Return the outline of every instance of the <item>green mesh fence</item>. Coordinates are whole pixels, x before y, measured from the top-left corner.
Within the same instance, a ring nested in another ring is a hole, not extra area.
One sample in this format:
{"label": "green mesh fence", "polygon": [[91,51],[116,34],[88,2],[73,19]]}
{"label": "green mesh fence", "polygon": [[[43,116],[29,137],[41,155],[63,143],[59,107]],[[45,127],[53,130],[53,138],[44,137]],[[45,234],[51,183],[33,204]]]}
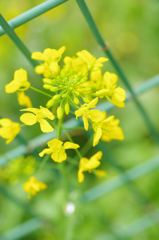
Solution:
{"label": "green mesh fence", "polygon": [[[145,162],[134,167],[129,170],[125,170],[124,167],[119,164],[108,149],[106,149],[105,145],[100,144],[99,149],[101,149],[111,165],[119,171],[119,174],[117,178],[109,180],[82,193],[80,197],[80,204],[86,204],[114,191],[123,186],[126,185],[131,193],[139,204],[146,210],[147,214],[131,223],[119,229],[110,229],[110,234],[105,235],[95,240],[99,240],[128,239],[153,226],[159,222],[159,210],[154,206],[141,190],[140,191],[133,181],[151,172],[159,167],[159,155]],[[100,47],[108,57],[114,67],[115,70],[127,88],[128,90],[126,94],[126,101],[128,101],[132,98],[136,107],[147,126],[150,133],[157,145],[159,144],[159,137],[154,125],[137,97],[140,94],[153,88],[159,84],[159,74],[153,77],[137,87],[133,89],[123,71],[111,52],[107,43],[103,39],[96,25],[84,0],[76,0],[77,3],[94,37]],[[28,60],[33,67],[39,64],[37,61],[31,59],[31,53],[14,31],[15,28],[60,5],[68,0],[49,0],[42,3],[7,22],[0,13],[0,36],[7,34],[8,36],[14,43]],[[42,227],[44,223],[33,209],[27,204],[15,196],[2,186],[0,186],[0,191],[2,195],[27,212],[32,218],[24,223],[1,234],[0,239],[5,240],[13,240],[20,239],[25,236]],[[10,160],[19,156],[27,153],[29,147],[33,152],[39,146],[51,140],[56,135],[56,131],[52,132],[54,133],[42,134],[26,143],[21,135],[19,140],[22,144],[6,153],[0,157],[0,166],[5,165]],[[64,123],[64,127],[68,128],[71,127],[76,127],[80,125],[80,121],[72,119]],[[108,102],[106,103],[100,104],[98,109],[102,111],[104,110],[109,111],[116,106]]]}

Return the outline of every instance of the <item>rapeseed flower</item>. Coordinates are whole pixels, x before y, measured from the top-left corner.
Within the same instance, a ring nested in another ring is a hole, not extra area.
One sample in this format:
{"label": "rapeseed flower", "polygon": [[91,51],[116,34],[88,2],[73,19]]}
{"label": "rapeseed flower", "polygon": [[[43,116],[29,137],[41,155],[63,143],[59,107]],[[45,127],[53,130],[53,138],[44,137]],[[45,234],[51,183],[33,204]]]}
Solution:
{"label": "rapeseed flower", "polygon": [[99,151],[97,153],[93,155],[90,159],[88,159],[84,157],[81,159],[80,160],[79,168],[78,173],[78,180],[79,182],[83,182],[84,180],[84,176],[83,172],[87,171],[91,172],[92,170],[96,168],[100,165],[100,161],[99,161],[102,157],[102,153],[103,152]]}
{"label": "rapeseed flower", "polygon": [[95,132],[93,140],[93,146],[96,146],[99,142],[100,139],[108,142],[112,140],[113,139],[119,140],[123,140],[124,138],[123,132],[121,128],[118,126],[119,122],[119,119],[114,119],[114,116],[109,116],[111,117],[106,118],[106,112],[104,112],[103,119],[97,123],[93,123],[92,126]]}
{"label": "rapeseed flower", "polygon": [[3,139],[7,139],[6,144],[9,144],[16,136],[20,131],[21,129],[20,124],[16,122],[12,122],[11,120],[7,118],[2,118],[4,119],[0,119],[0,137],[5,138]]}
{"label": "rapeseed flower", "polygon": [[[103,88],[108,90],[107,94],[106,95],[107,99],[113,103],[115,105],[122,108],[126,105],[125,104],[124,102],[126,97],[125,90],[120,87],[117,87],[118,76],[117,75],[113,73],[105,72],[105,74],[103,76]],[[111,100],[108,98],[111,97]]]}
{"label": "rapeseed flower", "polygon": [[82,116],[83,121],[84,123],[84,127],[87,132],[89,125],[88,119],[86,118],[90,118],[93,122],[99,122],[103,117],[103,113],[96,109],[94,110],[89,110],[89,108],[94,108],[98,101],[98,97],[94,99],[88,104],[84,104],[82,107],[75,111],[76,119],[80,116]]}
{"label": "rapeseed flower", "polygon": [[29,198],[32,198],[30,197],[36,195],[36,193],[47,188],[47,185],[45,183],[41,182],[39,182],[33,175],[28,181],[24,183],[23,188],[28,194],[29,192]]}
{"label": "rapeseed flower", "polygon": [[90,71],[96,71],[102,68],[103,66],[103,64],[102,63],[107,61],[110,59],[102,57],[101,57],[97,59],[86,50],[81,50],[83,51],[77,52],[77,56],[82,60],[84,66]]}
{"label": "rapeseed flower", "polygon": [[19,68],[21,69],[15,71],[14,75],[14,79],[8,84],[5,87],[6,94],[7,93],[12,93],[18,91],[23,91],[27,90],[30,86],[30,82],[28,81],[26,69],[25,71],[23,68]]}
{"label": "rapeseed flower", "polygon": [[35,72],[38,74],[43,74],[43,76],[47,78],[52,76],[56,76],[59,72],[60,68],[58,64],[58,63],[60,60],[62,55],[66,48],[65,45],[58,50],[52,49],[49,48],[45,49],[43,53],[39,52],[33,52],[31,56],[32,59],[44,61],[44,63],[39,65],[35,67]]}
{"label": "rapeseed flower", "polygon": [[29,125],[33,125],[38,122],[40,123],[40,127],[42,132],[52,132],[54,130],[53,127],[43,118],[50,118],[48,119],[53,120],[55,118],[53,114],[48,109],[41,106],[40,105],[40,109],[36,108],[30,108],[20,110],[22,111],[29,111],[33,113],[24,113],[20,118],[20,119],[24,124]]}
{"label": "rapeseed flower", "polygon": [[40,154],[39,152],[39,156],[42,157],[45,155],[43,154],[51,154],[51,158],[56,162],[61,162],[66,160],[67,156],[66,152],[64,151],[67,149],[76,149],[80,147],[79,145],[71,142],[65,142],[63,145],[63,142],[57,139],[52,139],[54,140],[49,141],[47,144],[49,148],[44,149]]}
{"label": "rapeseed flower", "polygon": [[26,95],[25,94],[22,90],[21,92],[18,92],[18,101],[19,105],[23,106],[32,107],[32,104],[30,98]]}

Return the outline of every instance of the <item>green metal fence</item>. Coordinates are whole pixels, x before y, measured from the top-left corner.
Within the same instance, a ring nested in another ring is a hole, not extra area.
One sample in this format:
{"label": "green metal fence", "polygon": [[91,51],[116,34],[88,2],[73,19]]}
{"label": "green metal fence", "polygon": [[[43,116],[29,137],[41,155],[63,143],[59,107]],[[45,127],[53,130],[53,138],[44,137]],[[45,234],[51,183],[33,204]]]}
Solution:
{"label": "green metal fence", "polygon": [[[159,167],[159,155],[143,163],[136,166],[129,170],[125,170],[116,160],[105,146],[105,145],[100,144],[99,149],[102,149],[110,164],[120,172],[117,178],[109,180],[82,193],[80,200],[81,204],[86,204],[114,191],[122,186],[126,185],[136,200],[145,208],[147,213],[146,215],[127,225],[120,229],[113,230],[111,229],[110,234],[101,237],[95,240],[103,240],[126,239],[130,238],[144,231],[150,227],[153,226],[159,222],[159,209],[156,208],[144,194],[141,190],[140,191],[133,181],[151,172]],[[127,88],[128,88],[126,101],[128,101],[132,98],[136,107],[139,111],[141,116],[146,124],[152,137],[158,146],[159,144],[159,137],[155,128],[144,108],[137,97],[140,94],[153,88],[159,84],[159,74],[153,77],[137,87],[133,89],[123,71],[111,52],[108,45],[103,39],[96,25],[84,0],[76,0],[77,3],[92,33],[98,44],[104,52],[106,56],[108,56],[115,70]],[[14,43],[28,60],[33,67],[39,64],[37,61],[31,59],[31,53],[14,31],[15,28],[60,5],[68,0],[48,0],[27,11],[7,22],[0,13],[0,36],[7,34],[8,36]],[[0,235],[0,239],[5,240],[13,240],[20,239],[38,229],[44,224],[36,212],[28,205],[15,196],[2,186],[0,186],[0,190],[1,194],[29,213],[32,218],[24,223]],[[0,157],[0,166],[4,165],[10,160],[27,153],[28,147],[33,150],[56,136],[56,131],[52,132],[54,133],[42,134],[26,143],[24,143],[4,154],[6,155]],[[81,123],[79,121],[72,119],[64,123],[65,128],[76,127]],[[99,109],[109,111],[116,106],[108,102],[99,105]]]}

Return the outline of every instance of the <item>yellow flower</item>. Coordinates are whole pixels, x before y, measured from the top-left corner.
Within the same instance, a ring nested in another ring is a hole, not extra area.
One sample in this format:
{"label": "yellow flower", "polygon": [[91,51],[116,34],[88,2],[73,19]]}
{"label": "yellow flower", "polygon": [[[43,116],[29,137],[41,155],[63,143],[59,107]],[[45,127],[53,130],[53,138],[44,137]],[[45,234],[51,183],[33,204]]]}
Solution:
{"label": "yellow flower", "polygon": [[18,91],[24,91],[28,89],[30,87],[30,83],[27,78],[27,74],[26,70],[25,70],[21,68],[20,69],[15,71],[14,75],[14,79],[8,84],[5,87],[6,94],[7,93],[12,93]]}
{"label": "yellow flower", "polygon": [[108,58],[101,57],[98,59],[97,59],[86,50],[82,50],[81,52],[77,52],[77,56],[81,59],[84,65],[89,71],[96,71],[100,69],[100,68],[104,66],[103,65],[102,63],[108,61]]}
{"label": "yellow flower", "polygon": [[66,48],[64,45],[63,48],[62,46],[59,50],[51,49],[49,48],[45,49],[43,53],[39,52],[33,52],[31,56],[32,59],[40,60],[42,61],[53,62],[51,61],[56,62],[58,62],[60,59],[62,55]]}
{"label": "yellow flower", "polygon": [[82,73],[83,76],[85,76],[88,70],[86,67],[85,65],[84,67],[82,60],[79,58],[77,58],[73,57],[73,58],[66,56],[64,59],[65,66],[64,66],[63,70],[65,71],[69,71],[73,69],[75,73]]}
{"label": "yellow flower", "polygon": [[84,104],[82,107],[75,111],[76,119],[80,116],[82,116],[82,118],[84,122],[84,127],[87,132],[89,125],[87,117],[88,118],[89,118],[94,122],[99,122],[103,117],[103,113],[96,109],[94,110],[89,110],[89,108],[94,108],[98,101],[98,97],[94,99],[88,104]]}
{"label": "yellow flower", "polygon": [[99,161],[102,157],[102,153],[103,152],[99,151],[97,153],[93,155],[90,159],[88,159],[84,157],[80,160],[80,163],[78,173],[78,180],[79,182],[83,182],[84,180],[84,176],[83,172],[87,171],[92,172],[90,171],[96,168],[100,165],[100,161]]}
{"label": "yellow flower", "polygon": [[108,99],[109,101],[109,96],[110,96],[112,100],[111,102],[117,106],[122,108],[123,107],[125,106],[124,101],[126,97],[125,90],[120,87],[117,87],[118,76],[117,75],[113,73],[105,72],[105,74],[103,76],[103,87],[109,90],[106,96],[108,96],[107,100]]}
{"label": "yellow flower", "polygon": [[38,74],[43,74],[45,78],[50,77],[56,75],[59,73],[60,67],[59,67],[57,62],[59,62],[64,51],[65,51],[66,47],[64,46],[59,49],[60,50],[51,49],[49,48],[45,49],[43,53],[39,52],[36,52],[32,53],[31,58],[34,59],[44,61],[44,64],[41,64],[35,67],[35,72]]}
{"label": "yellow flower", "polygon": [[71,142],[65,142],[63,146],[63,142],[57,139],[54,139],[52,140],[47,143],[49,148],[44,149],[41,153],[39,153],[40,158],[41,156],[42,158],[44,154],[51,154],[51,158],[56,162],[61,162],[66,160],[67,156],[65,152],[66,149],[76,149],[80,147],[79,145]]}
{"label": "yellow flower", "polygon": [[124,138],[123,132],[121,128],[118,126],[119,122],[119,119],[114,119],[114,116],[109,116],[111,117],[106,118],[106,112],[103,113],[105,113],[105,117],[103,114],[103,120],[98,122],[99,123],[93,123],[92,126],[95,132],[93,140],[93,146],[96,146],[99,142],[100,139],[108,142],[112,140],[113,139],[119,140],[123,140]]}
{"label": "yellow flower", "polygon": [[20,132],[21,128],[19,123],[13,122],[9,119],[7,118],[2,118],[4,119],[0,119],[0,136],[5,139],[7,139],[6,144],[8,144],[14,139],[16,135]]}
{"label": "yellow flower", "polygon": [[30,98],[26,95],[25,94],[25,93],[21,91],[22,92],[18,92],[18,99],[19,105],[30,107],[32,107],[32,104]]}
{"label": "yellow flower", "polygon": [[24,113],[20,118],[20,119],[24,124],[29,125],[33,125],[38,122],[40,123],[40,127],[42,132],[52,132],[54,129],[52,127],[44,118],[46,118],[46,117],[52,120],[54,119],[54,115],[48,109],[41,106],[40,105],[40,109],[36,108],[30,108],[20,110],[22,111],[29,111],[33,113]]}
{"label": "yellow flower", "polygon": [[29,197],[30,199],[31,195],[33,196],[37,194],[36,193],[47,188],[47,185],[45,183],[41,182],[39,182],[36,178],[32,176],[28,181],[24,183],[23,188],[26,192],[30,194]]}

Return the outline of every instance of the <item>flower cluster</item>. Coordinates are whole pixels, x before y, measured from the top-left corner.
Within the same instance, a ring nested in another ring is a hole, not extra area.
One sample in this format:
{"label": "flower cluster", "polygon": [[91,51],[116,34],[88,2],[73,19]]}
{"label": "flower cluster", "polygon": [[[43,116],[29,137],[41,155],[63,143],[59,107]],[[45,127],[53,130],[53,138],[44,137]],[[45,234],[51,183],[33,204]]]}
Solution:
{"label": "flower cluster", "polygon": [[[43,62],[35,68],[35,73],[43,75],[43,88],[48,92],[43,92],[31,86],[30,82],[28,80],[26,70],[22,69],[15,71],[14,78],[10,83],[6,85],[5,89],[7,93],[17,92],[19,104],[27,106],[27,108],[20,110],[28,112],[22,114],[20,117],[21,122],[25,125],[31,126],[39,122],[41,131],[46,133],[51,132],[57,127],[57,138],[52,139],[47,143],[48,147],[43,150],[39,153],[40,158],[46,154],[51,156],[52,160],[59,163],[67,160],[66,149],[74,149],[80,157],[78,175],[78,181],[83,183],[84,177],[84,171],[93,172],[96,176],[101,177],[106,174],[104,171],[95,169],[100,165],[100,160],[102,157],[102,151],[98,152],[89,159],[80,155],[79,145],[73,142],[69,136],[69,141],[63,142],[60,140],[63,118],[70,113],[75,115],[76,119],[82,119],[84,125],[83,129],[87,131],[89,130],[94,132],[94,136],[92,145],[94,147],[98,144],[100,140],[108,142],[114,139],[123,141],[124,137],[121,127],[119,127],[119,119],[115,119],[114,116],[107,116],[105,111],[102,112],[96,108],[96,106],[100,98],[105,98],[113,104],[121,108],[125,106],[124,101],[126,97],[124,89],[117,85],[118,79],[117,75],[107,71],[102,76],[102,71],[103,63],[109,60],[107,58],[101,57],[97,59],[92,55],[88,51],[84,50],[77,52],[76,57],[65,57],[63,67],[60,67],[59,63],[66,48],[63,46],[58,50],[46,48],[43,53],[39,52],[32,53],[32,59],[39,60]],[[8,119],[0,119],[0,136],[7,139],[7,143],[11,142],[20,131],[20,127],[19,123],[15,123]],[[30,88],[48,96],[48,100],[45,106],[41,106],[38,108],[33,108],[31,101],[23,92]],[[24,188],[29,194],[34,195],[39,191],[46,188],[46,184],[38,182],[36,178],[32,176],[29,181],[24,184]]]}

